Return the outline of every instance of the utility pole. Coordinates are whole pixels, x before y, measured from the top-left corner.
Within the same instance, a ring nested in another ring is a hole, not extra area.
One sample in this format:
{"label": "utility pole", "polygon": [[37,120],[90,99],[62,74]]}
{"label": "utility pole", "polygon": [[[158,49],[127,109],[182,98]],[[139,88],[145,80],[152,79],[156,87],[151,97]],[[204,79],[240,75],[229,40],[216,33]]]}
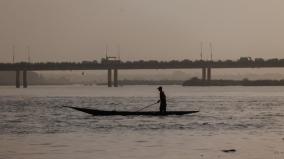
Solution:
{"label": "utility pole", "polygon": [[118,45],[118,59],[120,62],[120,45]]}
{"label": "utility pole", "polygon": [[203,42],[201,42],[200,45],[200,56],[202,62],[203,59]]}
{"label": "utility pole", "polygon": [[27,50],[28,58],[28,63],[31,63],[30,50],[30,46],[27,46]]}
{"label": "utility pole", "polygon": [[209,45],[210,45],[210,52],[211,50],[210,56],[211,62],[213,59],[213,49],[211,41]]}
{"label": "utility pole", "polygon": [[106,43],[105,51],[106,57],[106,61],[108,61],[108,45]]}
{"label": "utility pole", "polygon": [[15,63],[15,45],[12,45],[12,62]]}

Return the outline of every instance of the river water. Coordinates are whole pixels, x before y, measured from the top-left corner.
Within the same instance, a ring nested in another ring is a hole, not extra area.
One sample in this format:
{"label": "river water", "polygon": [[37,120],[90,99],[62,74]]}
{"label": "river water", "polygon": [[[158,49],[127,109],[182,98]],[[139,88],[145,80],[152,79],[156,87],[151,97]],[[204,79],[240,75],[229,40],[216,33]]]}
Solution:
{"label": "river water", "polygon": [[[158,92],[155,86],[125,86],[117,88],[107,88],[103,86],[32,86],[27,89],[17,89],[13,87],[0,87],[0,159],[76,159],[80,158],[89,159],[115,159],[119,158],[130,159],[158,158],[165,159],[187,159],[191,158],[195,159],[202,158],[215,159],[219,158],[230,159],[265,159],[269,158],[278,159],[284,159],[284,87],[197,87],[163,86],[168,99],[168,110],[199,110],[200,113],[182,116],[150,117],[137,116],[133,117],[116,116],[104,117],[97,117],[63,107],[64,105],[109,110],[125,110],[134,111],[156,102],[158,98]],[[221,150],[235,149],[235,152],[226,153]],[[158,105],[156,105],[146,110],[158,110]]]}

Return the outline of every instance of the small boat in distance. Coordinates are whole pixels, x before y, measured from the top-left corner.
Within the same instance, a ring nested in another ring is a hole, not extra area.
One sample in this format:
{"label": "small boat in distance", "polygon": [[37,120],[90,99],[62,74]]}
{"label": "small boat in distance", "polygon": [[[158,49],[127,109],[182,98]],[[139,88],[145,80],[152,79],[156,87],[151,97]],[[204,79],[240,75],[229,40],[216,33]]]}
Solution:
{"label": "small boat in distance", "polygon": [[109,111],[93,109],[85,108],[81,108],[69,106],[63,106],[66,107],[71,108],[76,110],[79,111],[86,113],[91,114],[95,116],[112,116],[116,115],[127,116],[159,116],[176,115],[180,115],[191,114],[199,112],[200,111],[168,111],[164,113],[160,113],[159,111],[124,111]]}

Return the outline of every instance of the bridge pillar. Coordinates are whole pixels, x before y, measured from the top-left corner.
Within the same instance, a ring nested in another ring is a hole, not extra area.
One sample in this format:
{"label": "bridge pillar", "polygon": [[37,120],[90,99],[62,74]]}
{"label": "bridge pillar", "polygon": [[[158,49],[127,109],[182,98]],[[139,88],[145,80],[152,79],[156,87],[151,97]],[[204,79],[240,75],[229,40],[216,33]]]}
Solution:
{"label": "bridge pillar", "polygon": [[202,80],[206,80],[206,67],[202,67]]}
{"label": "bridge pillar", "polygon": [[207,67],[207,80],[210,81],[211,79],[211,67]]}
{"label": "bridge pillar", "polygon": [[112,87],[112,70],[110,69],[108,69],[108,87]]}
{"label": "bridge pillar", "polygon": [[118,69],[114,69],[114,87],[118,87]]}
{"label": "bridge pillar", "polygon": [[16,88],[20,88],[20,71],[18,69],[16,72]]}
{"label": "bridge pillar", "polygon": [[25,69],[23,72],[23,87],[26,88],[27,88],[28,84],[27,77],[27,71]]}

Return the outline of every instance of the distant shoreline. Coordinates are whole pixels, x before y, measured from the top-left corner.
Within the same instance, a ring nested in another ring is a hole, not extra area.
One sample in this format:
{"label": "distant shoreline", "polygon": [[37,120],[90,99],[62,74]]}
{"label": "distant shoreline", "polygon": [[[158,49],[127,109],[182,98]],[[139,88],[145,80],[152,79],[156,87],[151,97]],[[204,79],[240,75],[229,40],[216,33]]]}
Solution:
{"label": "distant shoreline", "polygon": [[[120,80],[122,81],[118,81],[119,85],[147,85],[182,85],[184,81],[180,80]],[[107,83],[98,83],[95,85],[107,85]]]}
{"label": "distant shoreline", "polygon": [[[246,79],[240,80],[221,80],[223,79],[217,80],[210,80],[210,81],[198,79],[199,78],[192,78],[192,79],[184,81],[180,80],[123,80],[118,82],[119,86],[136,85],[170,85],[191,86],[284,86],[284,79],[280,80],[250,80]],[[29,86],[59,86],[74,85],[91,86],[95,85],[100,86],[105,86],[108,84],[104,82],[98,83],[70,83],[66,82],[68,83],[29,83]],[[0,84],[0,86],[14,86],[14,84]]]}
{"label": "distant shoreline", "polygon": [[193,78],[191,79],[186,81],[181,85],[186,86],[284,86],[284,79],[280,80],[250,80],[246,79],[240,80],[210,80],[210,81],[198,79],[199,78]]}
{"label": "distant shoreline", "polygon": [[[282,80],[250,80],[246,79],[242,80],[217,80],[205,81],[197,78],[193,78],[190,80],[183,81],[179,80],[160,80],[156,81],[150,80],[127,80],[119,81],[118,83],[123,86],[124,85],[172,85],[191,86],[284,86],[284,79]],[[107,85],[107,83],[98,83],[95,85]]]}

